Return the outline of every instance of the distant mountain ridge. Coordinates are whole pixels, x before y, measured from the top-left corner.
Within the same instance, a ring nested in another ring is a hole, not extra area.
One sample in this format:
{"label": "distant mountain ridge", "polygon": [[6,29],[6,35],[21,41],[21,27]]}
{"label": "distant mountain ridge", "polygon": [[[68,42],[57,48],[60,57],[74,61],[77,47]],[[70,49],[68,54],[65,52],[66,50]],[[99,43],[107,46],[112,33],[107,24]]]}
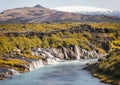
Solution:
{"label": "distant mountain ridge", "polygon": [[77,21],[82,22],[120,22],[120,19],[116,17],[112,16],[108,17],[110,16],[100,15],[91,15],[87,14],[73,13],[58,11],[52,9],[46,8],[40,5],[37,5],[33,7],[28,7],[18,8],[6,10],[0,13],[0,23],[34,23],[49,22],[79,22]]}
{"label": "distant mountain ridge", "polygon": [[65,12],[78,13],[86,14],[93,15],[102,15],[111,16],[115,16],[120,18],[120,10],[107,9],[103,8],[94,7],[84,6],[65,6],[61,7],[57,7],[52,9]]}

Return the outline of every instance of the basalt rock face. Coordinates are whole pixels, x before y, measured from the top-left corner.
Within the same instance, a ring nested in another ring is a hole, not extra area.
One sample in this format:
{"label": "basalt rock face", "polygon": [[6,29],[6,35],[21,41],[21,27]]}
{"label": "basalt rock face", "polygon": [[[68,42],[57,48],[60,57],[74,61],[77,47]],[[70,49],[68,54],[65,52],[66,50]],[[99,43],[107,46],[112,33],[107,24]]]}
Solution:
{"label": "basalt rock face", "polygon": [[0,76],[3,78],[9,78],[13,76],[14,75],[20,74],[19,73],[19,72],[14,70],[14,69],[2,67],[0,67]]}
{"label": "basalt rock face", "polygon": [[77,60],[84,59],[97,58],[101,58],[105,55],[97,53],[96,50],[88,51],[79,47],[79,46],[74,45],[72,46],[67,47],[55,48],[46,48],[48,49],[38,48],[33,50],[33,55],[39,56],[43,56],[43,58],[54,58],[63,60],[66,59]]}

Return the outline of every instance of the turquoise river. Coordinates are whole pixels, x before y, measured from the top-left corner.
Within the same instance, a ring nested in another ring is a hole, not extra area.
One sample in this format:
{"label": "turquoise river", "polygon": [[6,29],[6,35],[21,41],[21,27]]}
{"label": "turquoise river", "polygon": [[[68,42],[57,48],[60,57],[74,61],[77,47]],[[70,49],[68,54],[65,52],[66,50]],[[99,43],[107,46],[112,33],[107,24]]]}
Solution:
{"label": "turquoise river", "polygon": [[91,62],[93,61],[91,60],[82,60],[80,61],[70,61],[64,62],[60,64],[54,65],[47,65],[35,70],[31,72],[19,74],[20,75],[16,75],[12,78],[3,80],[0,81],[0,85],[107,85],[109,84],[101,83],[99,79],[92,77],[92,76],[88,71],[84,70],[82,70],[86,63]]}

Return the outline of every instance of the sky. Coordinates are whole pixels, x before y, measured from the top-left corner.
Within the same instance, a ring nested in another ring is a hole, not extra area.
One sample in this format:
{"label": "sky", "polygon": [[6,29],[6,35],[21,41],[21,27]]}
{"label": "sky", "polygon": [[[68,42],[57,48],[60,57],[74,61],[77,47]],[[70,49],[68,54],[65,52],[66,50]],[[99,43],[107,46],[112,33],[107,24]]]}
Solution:
{"label": "sky", "polygon": [[111,9],[120,9],[120,0],[1,0],[0,3],[0,12],[3,12],[1,11],[14,8],[25,7],[31,7],[36,5],[39,4],[43,6],[48,8],[52,8],[64,6],[88,6],[97,7]]}

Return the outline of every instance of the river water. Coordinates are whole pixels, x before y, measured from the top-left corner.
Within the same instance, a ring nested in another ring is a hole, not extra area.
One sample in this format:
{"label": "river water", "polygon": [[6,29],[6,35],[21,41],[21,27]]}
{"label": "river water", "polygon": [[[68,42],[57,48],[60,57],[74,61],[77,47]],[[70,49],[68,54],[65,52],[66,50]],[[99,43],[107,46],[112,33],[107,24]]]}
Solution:
{"label": "river water", "polygon": [[86,65],[84,64],[91,61],[86,60],[82,61],[75,61],[65,62],[61,64],[57,65],[48,65],[35,70],[31,72],[25,73],[18,75],[17,75],[10,79],[1,80],[0,83],[0,85],[107,85],[109,84],[101,83],[99,79],[92,77],[92,76],[88,71],[84,70],[81,69]]}

